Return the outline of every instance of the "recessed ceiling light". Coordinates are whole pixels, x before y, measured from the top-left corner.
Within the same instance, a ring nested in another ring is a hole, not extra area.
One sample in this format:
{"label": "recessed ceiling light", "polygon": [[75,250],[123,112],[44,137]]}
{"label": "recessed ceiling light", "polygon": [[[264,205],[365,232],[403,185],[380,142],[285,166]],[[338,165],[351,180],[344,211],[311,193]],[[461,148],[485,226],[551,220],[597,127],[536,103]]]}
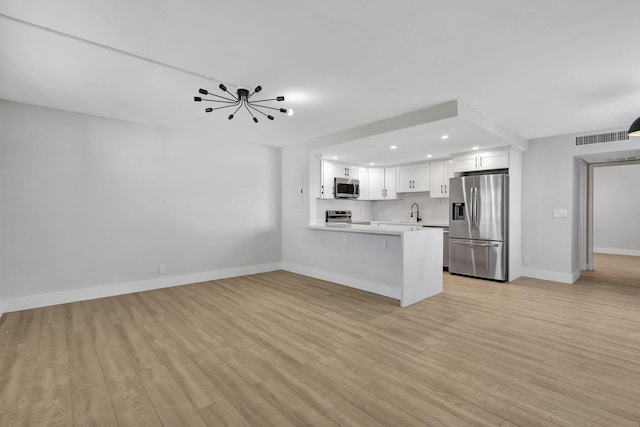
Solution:
{"label": "recessed ceiling light", "polygon": [[474,146],[473,148],[472,146],[472,150],[477,150],[480,148],[478,146]]}
{"label": "recessed ceiling light", "polygon": [[332,159],[335,160],[339,158],[337,156],[333,156]]}
{"label": "recessed ceiling light", "polygon": [[294,111],[292,109],[288,109],[287,114],[289,116],[290,116],[294,115]]}
{"label": "recessed ceiling light", "polygon": [[394,150],[398,148],[397,147],[396,145],[392,145],[391,147],[390,145],[390,149]]}
{"label": "recessed ceiling light", "polygon": [[447,134],[443,135],[442,134],[441,139],[445,140],[449,138],[449,135],[445,135]]}
{"label": "recessed ceiling light", "polygon": [[372,166],[374,166],[376,164],[372,162],[372,163],[369,164]]}
{"label": "recessed ceiling light", "polygon": [[433,156],[430,154],[429,154],[425,157],[430,158]]}

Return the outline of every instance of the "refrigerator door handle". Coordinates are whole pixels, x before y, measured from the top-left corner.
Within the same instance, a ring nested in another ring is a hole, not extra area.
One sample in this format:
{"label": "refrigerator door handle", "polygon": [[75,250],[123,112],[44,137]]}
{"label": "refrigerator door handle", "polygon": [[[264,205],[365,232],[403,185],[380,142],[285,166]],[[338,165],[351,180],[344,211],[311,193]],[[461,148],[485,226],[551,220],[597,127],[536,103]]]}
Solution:
{"label": "refrigerator door handle", "polygon": [[475,187],[474,198],[474,210],[475,208],[474,216],[474,228],[478,229],[479,225],[479,217],[478,196],[478,187]]}
{"label": "refrigerator door handle", "polygon": [[475,187],[471,187],[471,223],[470,225],[472,229],[475,228],[475,224],[476,222],[475,218],[476,212],[476,200],[475,193],[476,189]]}

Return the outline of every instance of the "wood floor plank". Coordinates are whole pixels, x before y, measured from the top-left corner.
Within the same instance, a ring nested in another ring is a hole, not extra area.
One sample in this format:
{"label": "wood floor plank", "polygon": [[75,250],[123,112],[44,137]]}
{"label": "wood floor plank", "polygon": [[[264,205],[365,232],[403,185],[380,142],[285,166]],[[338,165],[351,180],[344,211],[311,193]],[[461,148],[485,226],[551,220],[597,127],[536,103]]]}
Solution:
{"label": "wood floor plank", "polygon": [[0,319],[0,426],[60,425],[181,426],[405,425],[544,426],[605,426],[640,427],[640,257],[595,255],[596,271],[587,272],[573,285],[523,278],[510,283],[483,281],[444,273],[444,293],[403,309],[393,300],[324,281],[282,271],[226,279],[4,314]]}
{"label": "wood floor plank", "polygon": [[116,417],[107,392],[106,385],[101,384],[96,386],[80,390],[72,393],[72,401],[74,425],[81,426],[110,426],[117,425]]}
{"label": "wood floor plank", "polygon": [[205,351],[193,358],[195,362],[220,389],[228,400],[251,425],[274,426],[293,426],[292,421],[260,394],[256,389],[251,386],[236,372],[231,368],[213,351]]}
{"label": "wood floor plank", "polygon": [[211,405],[201,409],[199,412],[205,422],[210,426],[241,427],[250,427],[251,425],[226,398],[216,402]]}
{"label": "wood floor plank", "polygon": [[68,375],[60,375],[60,371],[53,367],[41,371],[34,390],[34,402],[29,411],[29,416],[28,425],[35,426],[68,426],[73,424],[72,415],[71,393]]}
{"label": "wood floor plank", "polygon": [[66,341],[67,345],[71,391],[74,394],[86,389],[91,388],[104,384],[104,377],[97,356],[91,335],[81,303],[73,303],[63,305],[64,310]]}
{"label": "wood floor plank", "polygon": [[162,365],[145,371],[140,372],[140,379],[150,399],[154,406],[155,410],[163,425],[172,426],[191,426],[195,427],[206,426],[205,422],[199,414],[196,409],[166,368]]}
{"label": "wood floor plank", "polygon": [[320,410],[290,388],[276,377],[272,377],[264,382],[260,383],[256,387],[261,394],[276,407],[292,419],[296,425],[325,426],[335,426],[336,424]]}

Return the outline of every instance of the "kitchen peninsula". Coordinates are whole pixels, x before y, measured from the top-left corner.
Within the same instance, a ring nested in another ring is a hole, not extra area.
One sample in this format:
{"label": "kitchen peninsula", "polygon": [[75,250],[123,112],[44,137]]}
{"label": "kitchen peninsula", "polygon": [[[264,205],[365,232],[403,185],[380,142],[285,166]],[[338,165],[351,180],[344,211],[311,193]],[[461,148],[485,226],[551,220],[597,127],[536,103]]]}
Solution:
{"label": "kitchen peninsula", "polygon": [[442,292],[443,286],[442,282],[443,236],[442,230],[437,228],[424,228],[420,226],[376,224],[367,225],[357,224],[335,224],[326,223],[307,226],[312,231],[314,254],[311,261],[315,275],[319,278],[399,300],[402,308]]}

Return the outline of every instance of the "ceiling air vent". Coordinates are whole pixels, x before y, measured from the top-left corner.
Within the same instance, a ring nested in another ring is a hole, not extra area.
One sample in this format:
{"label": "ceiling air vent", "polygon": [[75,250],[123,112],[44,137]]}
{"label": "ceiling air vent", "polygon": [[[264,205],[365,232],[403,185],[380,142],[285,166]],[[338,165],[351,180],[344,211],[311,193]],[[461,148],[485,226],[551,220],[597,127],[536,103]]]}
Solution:
{"label": "ceiling air vent", "polygon": [[617,131],[599,134],[588,135],[578,136],[575,137],[575,145],[579,146],[595,144],[613,142],[624,141],[629,139],[626,129],[621,131]]}

